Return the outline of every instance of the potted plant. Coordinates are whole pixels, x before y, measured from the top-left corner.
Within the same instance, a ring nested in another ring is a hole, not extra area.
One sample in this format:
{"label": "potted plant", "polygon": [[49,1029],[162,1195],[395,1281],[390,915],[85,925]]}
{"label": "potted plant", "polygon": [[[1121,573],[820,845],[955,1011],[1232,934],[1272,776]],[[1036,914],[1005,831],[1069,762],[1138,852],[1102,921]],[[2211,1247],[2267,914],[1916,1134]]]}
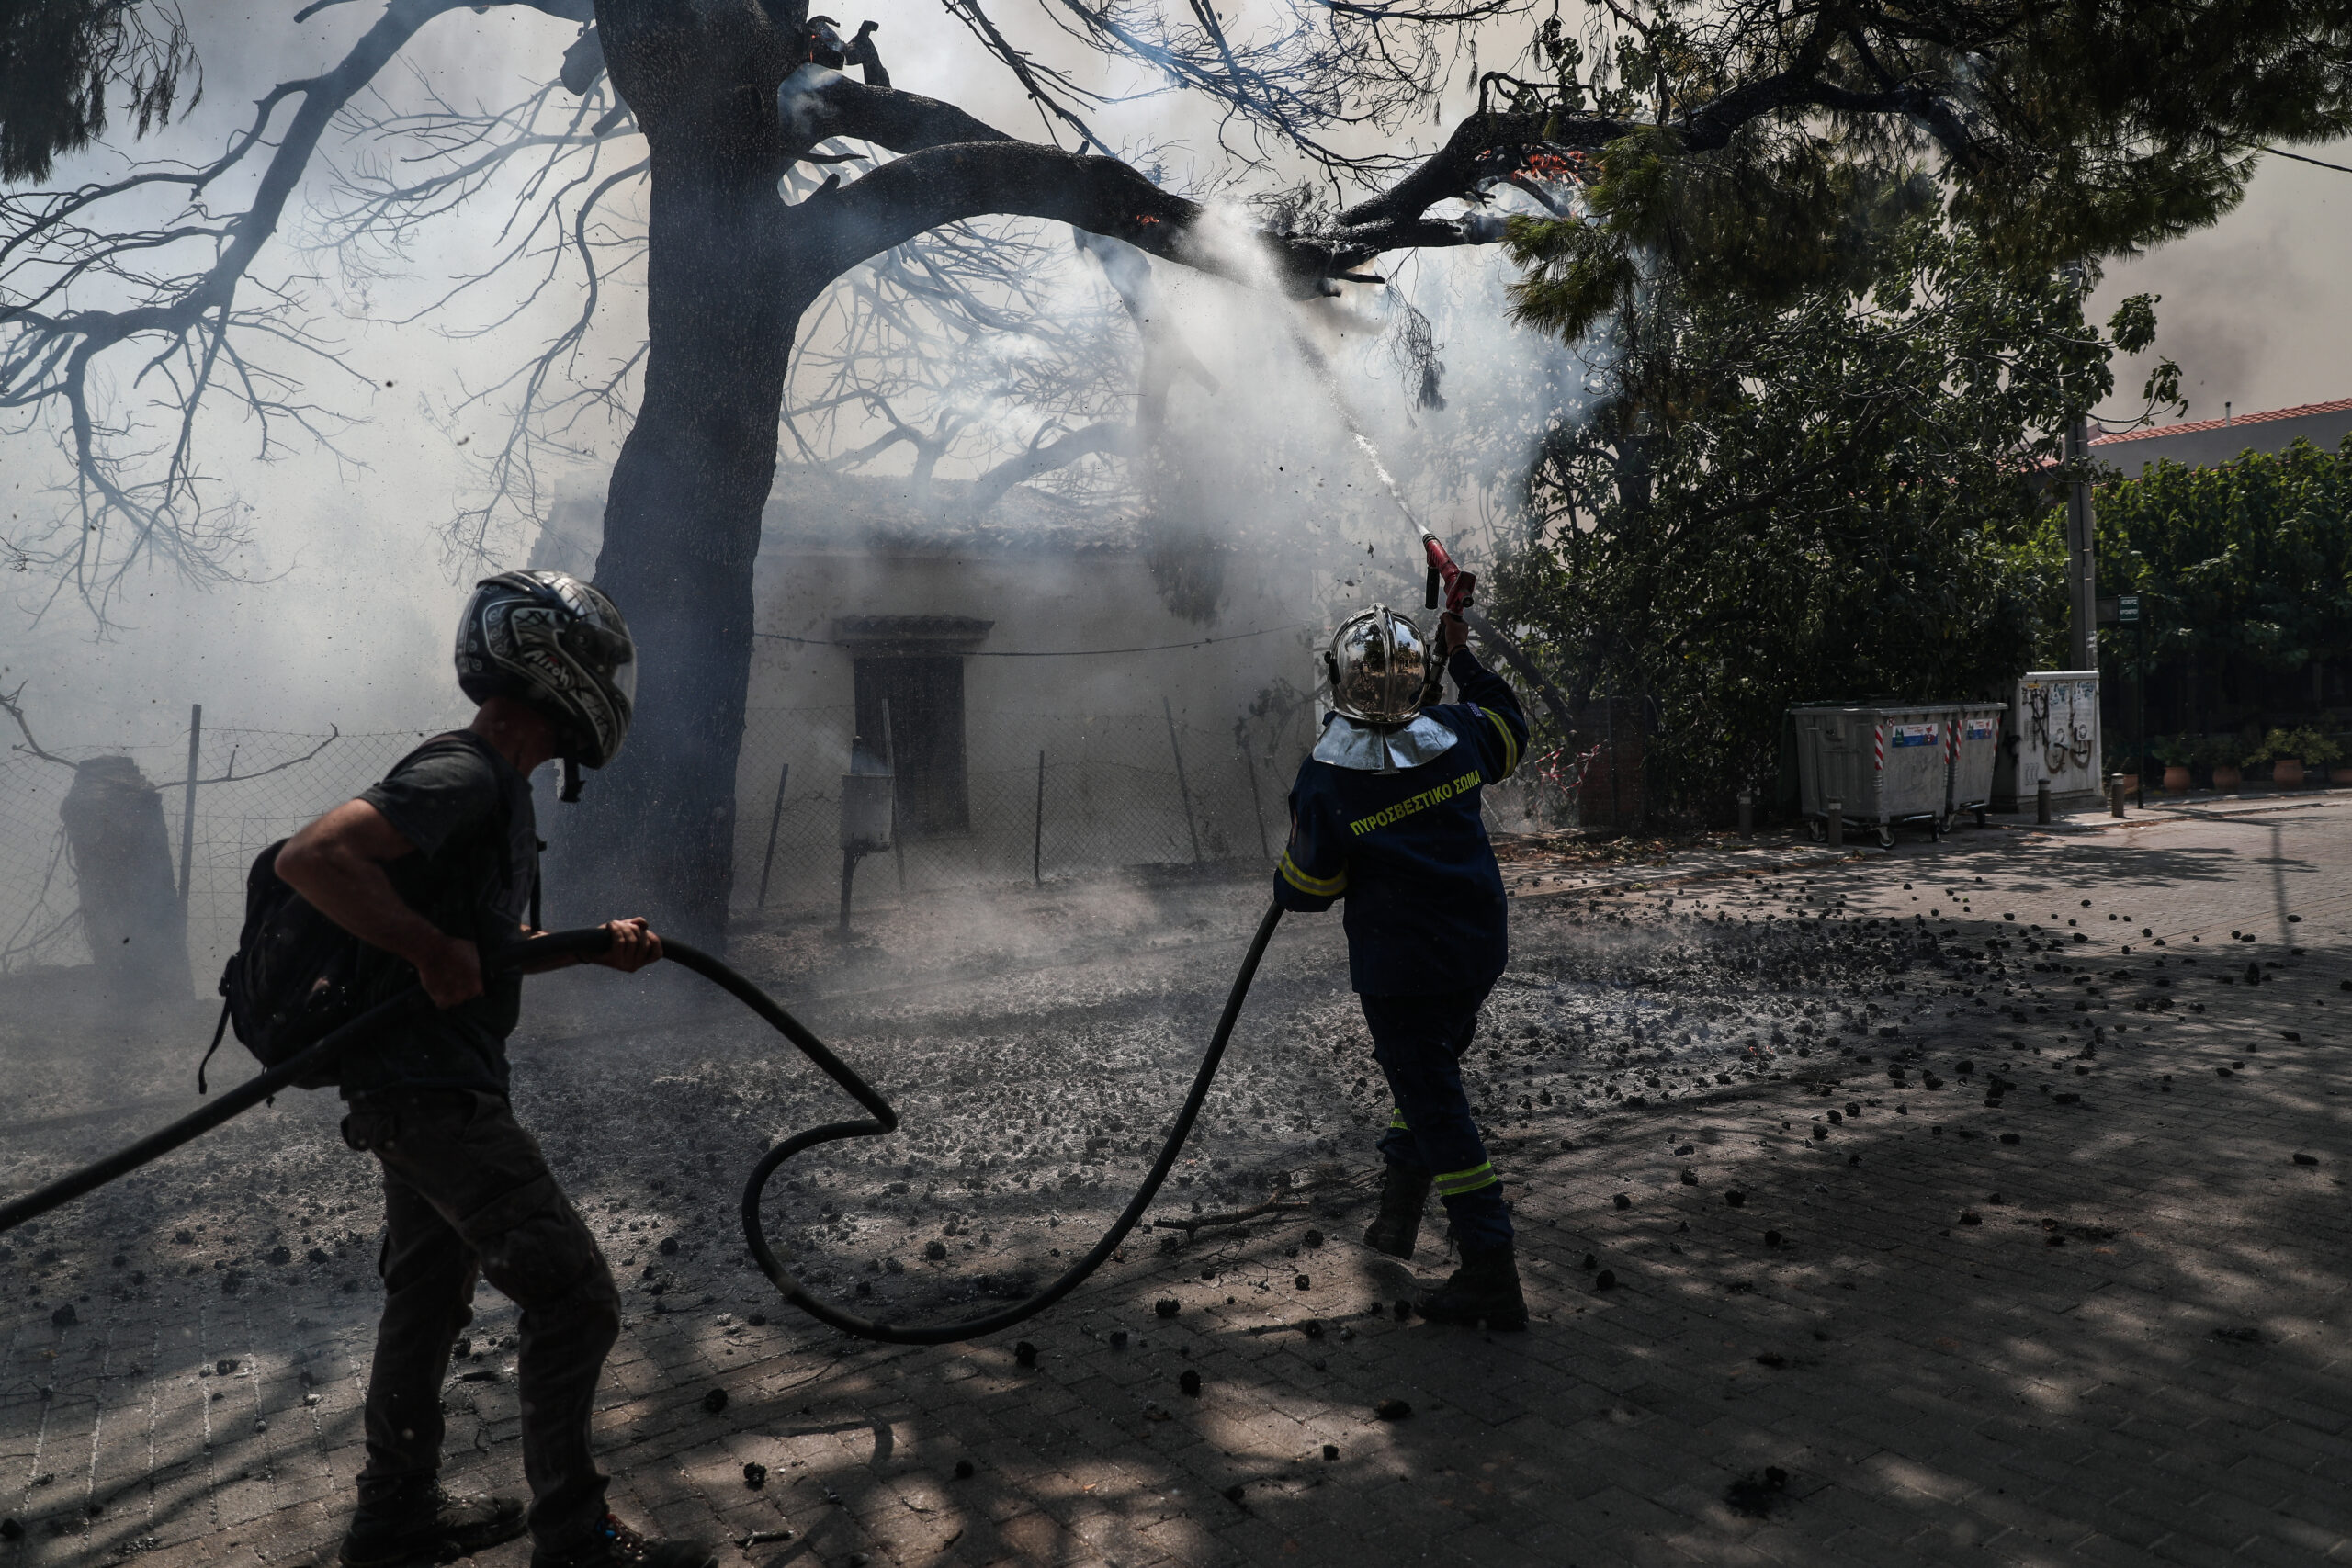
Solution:
{"label": "potted plant", "polygon": [[2191,786],[2189,765],[2194,756],[2194,749],[2186,736],[2159,738],[2149,746],[2150,756],[2163,767],[2162,788],[2168,793],[2186,793]]}
{"label": "potted plant", "polygon": [[2271,763],[2273,786],[2284,789],[2301,788],[2304,781],[2301,741],[2304,738],[2302,730],[2291,731],[2282,728],[2273,728],[2245,757],[2247,764]]}
{"label": "potted plant", "polygon": [[2274,760],[2274,783],[2283,789],[2324,784],[2329,766],[2342,758],[2341,747],[2314,725],[2304,725],[2290,731],[2275,729],[2265,739],[2264,748]]}
{"label": "potted plant", "polygon": [[2314,787],[2323,787],[2330,781],[2335,765],[2344,759],[2343,745],[2336,739],[2312,725],[2300,732],[2302,738],[2301,761],[2303,764],[2306,783]]}
{"label": "potted plant", "polygon": [[2205,737],[2199,743],[2200,759],[2211,768],[2211,787],[2216,793],[2232,794],[2240,790],[2243,783],[2242,767],[2247,748],[2240,738],[2233,734]]}

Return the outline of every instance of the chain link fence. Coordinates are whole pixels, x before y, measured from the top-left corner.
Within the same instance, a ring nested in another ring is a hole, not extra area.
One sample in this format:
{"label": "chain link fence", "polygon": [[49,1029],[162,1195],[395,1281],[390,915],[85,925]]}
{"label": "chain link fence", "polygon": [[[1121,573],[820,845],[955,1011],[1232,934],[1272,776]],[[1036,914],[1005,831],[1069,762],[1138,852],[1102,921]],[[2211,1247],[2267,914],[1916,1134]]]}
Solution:
{"label": "chain link fence", "polygon": [[[894,848],[860,863],[858,887],[919,892],[962,885],[1062,877],[1111,867],[1246,861],[1270,865],[1286,836],[1287,772],[1242,751],[1230,727],[1219,732],[1160,714],[1069,716],[1023,712],[973,712],[967,715],[967,755],[955,831],[901,832]],[[753,710],[748,715],[737,784],[737,909],[796,910],[831,905],[840,897],[842,775],[848,766],[854,715],[848,706]],[[901,790],[926,788],[935,816],[940,794],[956,795],[960,786],[900,779]]]}
{"label": "chain link fence", "polygon": [[132,757],[150,784],[160,785],[175,873],[187,864],[189,964],[197,985],[207,992],[234,947],[243,921],[245,872],[258,851],[373,783],[434,729],[321,735],[244,728],[206,728],[200,735],[192,843],[185,852],[182,842],[188,758],[186,739],[152,746],[51,747],[55,761],[17,749],[0,758],[0,975],[33,966],[86,964],[91,957],[80,922],[78,886],[59,810],[75,778],[70,763],[102,755]]}
{"label": "chain link fence", "polygon": [[[1283,801],[1288,783],[1263,759],[1247,765],[1231,733],[1187,727],[1162,715],[1066,716],[969,713],[961,831],[904,836],[895,849],[863,863],[859,886],[868,895],[1073,874],[1125,865],[1247,860],[1269,864],[1286,833]],[[209,725],[202,728],[186,896],[191,974],[205,989],[236,946],[247,869],[257,852],[376,781],[434,728],[329,736]],[[736,909],[790,913],[831,906],[840,891],[840,776],[846,769],[854,716],[847,706],[755,710],[748,715],[738,774]],[[75,775],[71,763],[99,755],[129,755],[160,792],[175,875],[181,863],[187,761],[186,740],[144,746],[51,747],[53,761],[19,749],[0,754],[0,972],[90,963],[71,849],[59,811]]]}
{"label": "chain link fence", "polygon": [[[1167,712],[1072,716],[1039,712],[970,712],[961,781],[932,782],[933,800],[960,790],[960,829],[901,835],[894,848],[863,861],[857,876],[861,897],[1074,875],[1124,866],[1236,863],[1270,867],[1287,836],[1286,795],[1306,734],[1191,724]],[[377,780],[433,729],[325,735],[209,725],[202,729],[187,891],[190,973],[205,990],[236,946],[248,865],[259,851]],[[831,908],[839,898],[841,777],[847,769],[855,716],[847,705],[753,709],[747,715],[737,780],[735,912],[808,913]],[[185,740],[144,746],[57,748],[56,761],[18,750],[0,755],[0,972],[89,963],[71,852],[59,810],[74,777],[70,762],[99,755],[130,755],[161,793],[175,873],[181,863],[187,752]],[[1568,778],[1529,778],[1487,794],[1490,826],[1521,830],[1558,819],[1576,784]]]}

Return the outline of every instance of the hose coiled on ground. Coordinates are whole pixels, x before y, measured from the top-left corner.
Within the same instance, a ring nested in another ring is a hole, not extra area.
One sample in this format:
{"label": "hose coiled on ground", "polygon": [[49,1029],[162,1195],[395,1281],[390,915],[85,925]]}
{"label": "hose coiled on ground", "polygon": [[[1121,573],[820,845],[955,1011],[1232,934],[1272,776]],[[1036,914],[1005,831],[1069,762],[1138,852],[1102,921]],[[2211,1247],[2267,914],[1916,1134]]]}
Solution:
{"label": "hose coiled on ground", "polygon": [[887,1102],[749,983],[687,964],[726,987],[789,1037],[820,1067],[872,1113],[872,1119],[825,1124],[776,1144],[755,1164],[744,1186],[741,1209],[746,1242],[761,1269],[791,1304],[828,1325],[862,1338],[894,1344],[933,1345],[959,1342],[1011,1327],[1063,1299],[1110,1258],[1142,1217],[1164,1183],[1199,1115],[1266,947],[1281,917],[1281,907],[1270,902],[1248,948],[1188,1095],[1148,1175],[1103,1238],[1043,1290],[991,1314],[957,1322],[911,1325],[876,1321],[841,1309],[810,1294],[785,1267],[766,1237],[759,1206],[766,1186],[783,1164],[807,1149],[840,1139],[884,1135],[897,1129],[898,1116]]}
{"label": "hose coiled on ground", "polygon": [[[899,1115],[887,1100],[785,1009],[725,962],[684,942],[663,939],[663,957],[718,986],[776,1031],[871,1114],[865,1119],[824,1124],[777,1143],[755,1164],[742,1190],[741,1216],[746,1242],[756,1263],[791,1305],[845,1334],[887,1343],[929,1345],[960,1342],[1012,1326],[1063,1299],[1111,1257],[1141,1219],[1164,1183],[1199,1116],[1258,967],[1283,911],[1270,903],[1250,942],[1189,1093],[1150,1172],[1105,1236],[1042,1291],[996,1312],[956,1323],[910,1325],[878,1322],[843,1311],[809,1293],[786,1268],[767,1238],[760,1210],[766,1186],[784,1163],[808,1148],[846,1138],[887,1135],[899,1128]],[[354,1042],[429,1004],[421,987],[412,987],[349,1021],[296,1055],[228,1091],[198,1111],[114,1153],[0,1207],[1,1235],[159,1157],[221,1124],[329,1063]],[[538,935],[485,958],[488,972],[537,968],[553,959],[592,957],[610,949],[611,933],[602,926]]]}

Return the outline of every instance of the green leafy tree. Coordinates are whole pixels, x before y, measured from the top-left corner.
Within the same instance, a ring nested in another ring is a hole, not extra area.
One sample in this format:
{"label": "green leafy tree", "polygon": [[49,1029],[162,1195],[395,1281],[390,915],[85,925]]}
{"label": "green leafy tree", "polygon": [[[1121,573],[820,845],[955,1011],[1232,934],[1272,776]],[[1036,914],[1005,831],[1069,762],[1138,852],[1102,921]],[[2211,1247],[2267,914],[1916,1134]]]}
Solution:
{"label": "green leafy tree", "polygon": [[[1915,699],[1986,696],[2026,667],[2055,568],[2034,534],[2039,507],[2026,478],[2070,412],[2107,395],[2113,341],[2083,321],[2079,282],[2014,278],[1987,264],[1983,243],[1925,213],[1892,223],[1857,247],[1841,277],[1772,305],[1657,267],[1637,308],[1616,319],[1611,383],[1583,421],[1554,434],[1531,479],[1525,535],[1496,576],[1501,605],[1577,700],[1605,691],[1657,699],[1663,729],[1651,747],[1653,794],[1668,809],[1709,816],[1726,810],[1736,789],[1771,775],[1781,712],[1792,701],[1885,694]],[[2129,333],[2146,304],[2135,300],[2116,325]]]}
{"label": "green leafy tree", "polygon": [[[2148,629],[2151,682],[2193,711],[2150,711],[2150,724],[2198,726],[2213,708],[2229,728],[2278,706],[2288,680],[2317,660],[2352,660],[2352,439],[2333,453],[2300,440],[2281,454],[2246,453],[2230,462],[2194,468],[2165,461],[2127,480],[2111,470],[2094,494],[2100,592],[2138,594]],[[2100,633],[2110,669],[2128,670],[2138,656],[2138,633],[2112,626]],[[2033,547],[2042,557],[2063,552],[2063,515],[2045,516]]]}

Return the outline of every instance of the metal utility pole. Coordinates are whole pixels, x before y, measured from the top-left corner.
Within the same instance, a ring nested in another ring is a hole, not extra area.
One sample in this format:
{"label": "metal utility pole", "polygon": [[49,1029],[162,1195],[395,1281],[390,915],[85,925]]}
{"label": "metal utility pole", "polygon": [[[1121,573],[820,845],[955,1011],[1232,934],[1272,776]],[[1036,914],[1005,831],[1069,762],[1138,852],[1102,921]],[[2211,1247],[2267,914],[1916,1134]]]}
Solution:
{"label": "metal utility pole", "polygon": [[2093,498],[2088,468],[2088,436],[2086,417],[2078,414],[2068,428],[2064,445],[2065,458],[2076,472],[2069,486],[2066,530],[2073,669],[2086,671],[2097,669],[2097,621],[2098,612],[2093,525]]}
{"label": "metal utility pole", "polygon": [[200,753],[202,726],[200,703],[191,705],[187,772],[184,794],[180,856],[178,899],[182,919],[185,923],[190,905],[197,780]]}

